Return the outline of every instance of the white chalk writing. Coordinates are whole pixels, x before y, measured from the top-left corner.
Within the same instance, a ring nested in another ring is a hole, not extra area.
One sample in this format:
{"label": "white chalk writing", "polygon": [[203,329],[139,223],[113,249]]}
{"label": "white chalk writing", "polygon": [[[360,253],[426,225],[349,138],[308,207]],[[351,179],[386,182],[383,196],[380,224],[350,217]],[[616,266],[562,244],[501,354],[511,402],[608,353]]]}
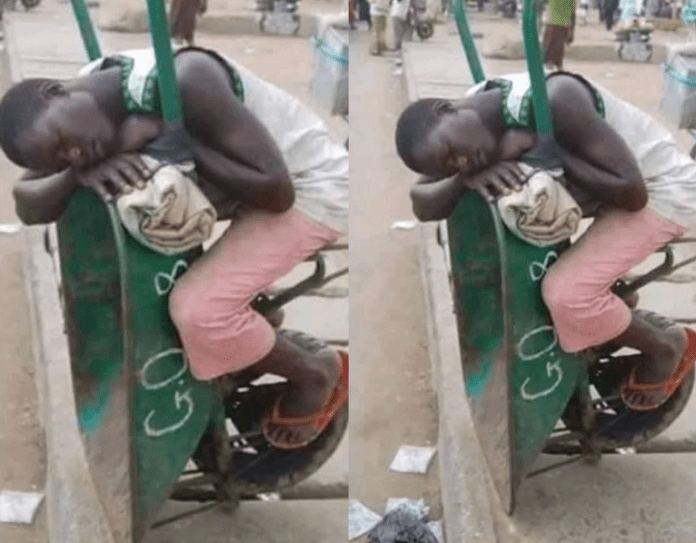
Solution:
{"label": "white chalk writing", "polygon": [[[549,325],[543,325],[528,332],[521,338],[517,346],[517,353],[520,359],[527,361],[536,359],[551,351],[557,344],[558,340],[556,332],[553,326]],[[524,352],[523,348],[525,344],[529,339],[538,334],[544,332],[550,332],[552,337],[551,341],[548,346],[537,352],[529,354]]]}
{"label": "white chalk writing", "polygon": [[187,389],[183,394],[178,391],[175,392],[175,405],[177,410],[180,410],[184,401],[187,405],[187,410],[184,416],[177,422],[169,426],[159,429],[155,429],[151,426],[150,422],[156,412],[155,410],[151,410],[144,422],[144,429],[147,436],[154,437],[160,437],[164,435],[175,431],[183,427],[188,420],[192,416],[194,409],[194,403],[191,397],[191,389]]}
{"label": "white chalk writing", "polygon": [[[143,387],[147,390],[155,390],[163,388],[172,382],[184,375],[188,367],[187,360],[183,349],[177,348],[172,348],[155,355],[146,361],[141,371],[141,382]],[[174,374],[167,378],[158,382],[153,383],[149,382],[147,377],[148,373],[155,364],[172,355],[179,355],[181,359],[181,367]]]}
{"label": "white chalk writing", "polygon": [[188,269],[188,265],[186,261],[182,260],[178,260],[175,264],[171,272],[172,273],[159,272],[155,275],[154,282],[156,292],[160,296],[166,295],[173,287],[177,278]]}
{"label": "white chalk writing", "polygon": [[550,394],[560,385],[563,377],[563,373],[560,364],[560,360],[553,363],[547,361],[547,375],[551,378],[554,371],[557,375],[556,379],[551,386],[539,392],[533,393],[527,392],[526,388],[530,380],[529,377],[524,381],[520,389],[522,398],[528,401],[532,401]]}
{"label": "white chalk writing", "polygon": [[529,270],[530,276],[533,281],[538,281],[542,279],[551,264],[558,258],[558,254],[554,251],[549,251],[544,259],[543,263],[534,261],[529,265]]}

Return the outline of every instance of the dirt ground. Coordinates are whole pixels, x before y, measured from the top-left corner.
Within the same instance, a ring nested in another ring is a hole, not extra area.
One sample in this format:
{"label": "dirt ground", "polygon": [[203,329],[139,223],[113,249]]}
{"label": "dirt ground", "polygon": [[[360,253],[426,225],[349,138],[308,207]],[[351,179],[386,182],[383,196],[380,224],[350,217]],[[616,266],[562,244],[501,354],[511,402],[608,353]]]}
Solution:
{"label": "dirt ground", "polygon": [[[31,332],[22,259],[22,233],[11,235],[0,234],[0,321],[0,437],[0,483],[2,490],[27,491],[44,491],[46,470],[44,433],[38,418],[39,407],[34,375],[34,365],[31,345]],[[46,512],[42,504],[32,526],[11,525],[5,524],[0,525],[0,539],[4,543],[44,543],[48,541],[46,526]],[[20,171],[0,153],[0,223],[17,223],[11,191],[13,181]],[[0,73],[0,91],[4,92],[8,80],[6,67],[2,66]]]}

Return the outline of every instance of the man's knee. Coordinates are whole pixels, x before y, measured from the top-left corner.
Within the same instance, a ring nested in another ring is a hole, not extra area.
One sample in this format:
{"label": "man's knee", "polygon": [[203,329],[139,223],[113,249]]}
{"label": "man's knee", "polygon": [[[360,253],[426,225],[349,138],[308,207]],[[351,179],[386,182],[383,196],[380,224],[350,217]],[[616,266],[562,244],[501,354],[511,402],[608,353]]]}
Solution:
{"label": "man's knee", "polygon": [[575,300],[575,295],[569,278],[560,273],[554,271],[552,266],[542,279],[541,288],[542,298],[546,306],[552,315],[562,311],[573,305]]}
{"label": "man's knee", "polygon": [[206,299],[205,293],[198,292],[197,290],[181,284],[177,283],[169,295],[169,313],[172,320],[179,330],[189,330],[194,327],[205,325],[206,320],[210,314],[206,307],[205,299]]}

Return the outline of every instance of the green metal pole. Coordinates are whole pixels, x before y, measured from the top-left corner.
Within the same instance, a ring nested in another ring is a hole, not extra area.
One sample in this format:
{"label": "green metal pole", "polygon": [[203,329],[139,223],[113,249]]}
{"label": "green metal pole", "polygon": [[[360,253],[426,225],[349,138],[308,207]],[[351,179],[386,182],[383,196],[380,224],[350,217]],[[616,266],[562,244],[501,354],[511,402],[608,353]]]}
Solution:
{"label": "green metal pole", "polygon": [[83,41],[89,60],[95,60],[102,57],[101,50],[89,12],[87,5],[85,0],[71,0],[74,13]]}
{"label": "green metal pole", "polygon": [[168,20],[163,0],[147,0],[151,36],[156,57],[157,69],[163,119],[165,123],[171,125],[180,123],[182,115],[181,108],[181,103],[174,66],[174,58],[168,26]]}
{"label": "green metal pole", "polygon": [[523,15],[523,33],[528,70],[530,76],[532,88],[536,130],[539,135],[551,136],[553,132],[551,115],[541,53],[537,28],[536,0],[524,0]]}
{"label": "green metal pole", "polygon": [[466,11],[465,0],[453,0],[454,15],[461,41],[470,69],[474,82],[478,83],[485,80],[485,76],[471,31]]}

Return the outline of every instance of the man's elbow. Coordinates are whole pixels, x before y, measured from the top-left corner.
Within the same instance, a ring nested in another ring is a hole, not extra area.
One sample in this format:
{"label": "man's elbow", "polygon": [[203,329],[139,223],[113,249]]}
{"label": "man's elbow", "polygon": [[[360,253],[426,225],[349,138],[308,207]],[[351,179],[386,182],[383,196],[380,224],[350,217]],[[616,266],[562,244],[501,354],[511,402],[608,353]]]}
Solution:
{"label": "man's elbow", "polygon": [[626,184],[626,186],[622,192],[621,198],[624,204],[623,206],[627,211],[636,212],[641,210],[646,207],[648,200],[648,195],[646,186],[642,179],[638,179]]}
{"label": "man's elbow", "polygon": [[28,225],[46,224],[57,220],[57,218],[49,217],[47,213],[43,213],[35,206],[29,205],[21,199],[21,195],[18,195],[16,191],[12,191],[15,198],[15,210],[16,214],[23,224]]}
{"label": "man's elbow", "polygon": [[23,224],[31,226],[32,225],[48,224],[57,220],[57,218],[36,212],[35,210],[31,210],[18,204],[15,207],[17,216]]}
{"label": "man's elbow", "polygon": [[265,198],[268,204],[267,209],[272,212],[277,213],[282,213],[288,211],[293,207],[295,200],[295,191],[292,181],[288,175],[276,175],[268,184],[269,189]]}
{"label": "man's elbow", "polygon": [[422,222],[438,221],[447,218],[447,215],[443,216],[442,210],[438,209],[425,199],[422,198],[421,195],[412,191],[411,194],[413,212],[417,219]]}

